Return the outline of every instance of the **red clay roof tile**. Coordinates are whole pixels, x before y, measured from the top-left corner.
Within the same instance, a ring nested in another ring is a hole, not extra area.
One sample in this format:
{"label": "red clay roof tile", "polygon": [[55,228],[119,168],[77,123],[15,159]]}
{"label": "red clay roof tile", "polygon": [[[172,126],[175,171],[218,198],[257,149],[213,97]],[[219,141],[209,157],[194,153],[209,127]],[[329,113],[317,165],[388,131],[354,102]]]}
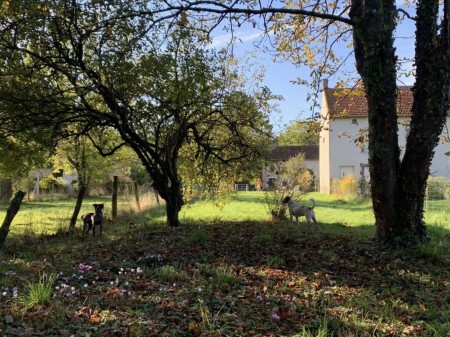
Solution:
{"label": "red clay roof tile", "polygon": [[[367,101],[363,89],[332,88],[325,88],[324,91],[328,104],[331,118],[344,118],[367,117],[368,111]],[[397,106],[398,116],[405,116],[403,117],[411,116],[411,112],[413,101],[412,86],[402,86],[398,87]]]}

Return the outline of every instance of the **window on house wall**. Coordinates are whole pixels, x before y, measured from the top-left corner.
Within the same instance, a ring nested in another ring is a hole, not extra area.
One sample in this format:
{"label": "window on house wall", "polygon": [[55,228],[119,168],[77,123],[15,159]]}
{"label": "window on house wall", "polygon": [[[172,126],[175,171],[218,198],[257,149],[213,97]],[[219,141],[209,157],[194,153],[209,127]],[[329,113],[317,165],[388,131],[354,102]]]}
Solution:
{"label": "window on house wall", "polygon": [[276,185],[276,178],[274,177],[268,177],[268,188],[270,189],[274,189]]}
{"label": "window on house wall", "polygon": [[339,166],[339,177],[342,178],[347,177],[345,176],[355,175],[355,171],[354,166]]}

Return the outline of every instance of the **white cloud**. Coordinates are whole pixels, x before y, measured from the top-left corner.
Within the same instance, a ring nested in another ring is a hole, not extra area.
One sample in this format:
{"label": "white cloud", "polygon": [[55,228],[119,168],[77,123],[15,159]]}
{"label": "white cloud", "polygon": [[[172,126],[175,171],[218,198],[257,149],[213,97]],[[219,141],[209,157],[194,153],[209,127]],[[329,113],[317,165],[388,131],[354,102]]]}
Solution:
{"label": "white cloud", "polygon": [[229,33],[212,37],[212,42],[210,45],[211,48],[218,48],[223,47],[230,43],[233,37],[237,43],[243,43],[263,38],[264,33],[259,31],[251,30],[253,31],[235,32],[233,35]]}

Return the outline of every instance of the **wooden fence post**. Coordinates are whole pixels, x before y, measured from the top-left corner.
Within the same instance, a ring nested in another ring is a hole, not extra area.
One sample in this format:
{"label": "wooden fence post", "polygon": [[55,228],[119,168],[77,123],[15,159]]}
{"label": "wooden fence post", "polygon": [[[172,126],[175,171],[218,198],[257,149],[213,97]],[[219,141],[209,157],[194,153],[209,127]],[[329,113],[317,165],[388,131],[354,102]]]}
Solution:
{"label": "wooden fence post", "polygon": [[113,184],[112,203],[112,220],[115,221],[117,216],[117,212],[118,194],[118,176],[113,176]]}
{"label": "wooden fence post", "polygon": [[134,188],[135,198],[138,210],[140,210],[141,209],[140,204],[139,194],[139,190],[137,181],[134,181]]}

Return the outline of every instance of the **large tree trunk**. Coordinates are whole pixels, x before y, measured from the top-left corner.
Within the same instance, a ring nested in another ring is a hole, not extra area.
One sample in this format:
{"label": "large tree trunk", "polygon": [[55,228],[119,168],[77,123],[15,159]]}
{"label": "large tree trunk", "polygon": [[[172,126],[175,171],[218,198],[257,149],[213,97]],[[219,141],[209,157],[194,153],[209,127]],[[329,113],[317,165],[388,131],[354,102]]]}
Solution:
{"label": "large tree trunk", "polygon": [[15,195],[11,202],[6,214],[4,221],[1,227],[0,228],[0,249],[3,247],[4,243],[9,232],[9,229],[12,222],[15,216],[18,212],[24,196],[25,196],[25,192],[19,191],[15,194]]}
{"label": "large tree trunk", "polygon": [[396,84],[396,60],[393,37],[395,12],[394,0],[387,1],[383,0],[366,2],[361,0],[353,0],[350,15],[354,23],[354,44],[357,69],[362,79],[367,94],[369,125],[369,168],[371,180],[373,206],[378,238],[385,238],[393,235],[398,224],[397,219],[397,212],[395,198],[397,185],[398,171],[400,164],[399,156],[398,133],[396,106],[397,89]]}
{"label": "large tree trunk", "polygon": [[397,206],[399,210],[399,225],[403,232],[397,234],[404,236],[411,242],[427,242],[426,228],[423,219],[426,185],[435,147],[438,143],[447,115],[448,90],[449,86],[449,24],[448,19],[449,1],[446,0],[444,10],[444,18],[439,37],[436,19],[438,15],[438,4],[434,1],[420,1],[417,8],[416,35],[416,81],[413,93],[414,98],[413,113],[406,147],[400,170],[400,178],[397,199]]}
{"label": "large tree trunk", "polygon": [[371,178],[373,206],[376,224],[376,236],[380,241],[404,245],[418,244],[427,240],[426,231],[423,218],[426,184],[433,155],[447,115],[448,88],[449,84],[448,4],[449,0],[445,1],[444,18],[440,36],[437,29],[438,5],[437,1],[419,1],[417,13],[416,42],[416,64],[417,72],[413,95],[414,99],[411,124],[404,156],[400,164],[397,130],[396,97],[396,59],[393,44],[393,30],[395,26],[395,1],[373,1],[353,0],[350,14],[354,24],[354,35],[355,55],[358,71],[362,77],[367,96],[369,111],[369,166]]}
{"label": "large tree trunk", "polygon": [[179,213],[183,204],[184,204],[182,197],[182,195],[179,190],[178,192],[174,190],[170,192],[165,200],[166,202],[166,207],[167,223],[169,227],[177,227],[180,225],[179,218]]}
{"label": "large tree trunk", "polygon": [[153,187],[165,201],[166,207],[167,225],[170,227],[178,227],[180,224],[178,215],[184,203],[183,199],[182,190],[182,186],[181,181],[179,177],[175,168],[176,166],[176,162],[171,164],[174,168],[165,170],[165,174],[161,174],[157,177],[153,177]]}

